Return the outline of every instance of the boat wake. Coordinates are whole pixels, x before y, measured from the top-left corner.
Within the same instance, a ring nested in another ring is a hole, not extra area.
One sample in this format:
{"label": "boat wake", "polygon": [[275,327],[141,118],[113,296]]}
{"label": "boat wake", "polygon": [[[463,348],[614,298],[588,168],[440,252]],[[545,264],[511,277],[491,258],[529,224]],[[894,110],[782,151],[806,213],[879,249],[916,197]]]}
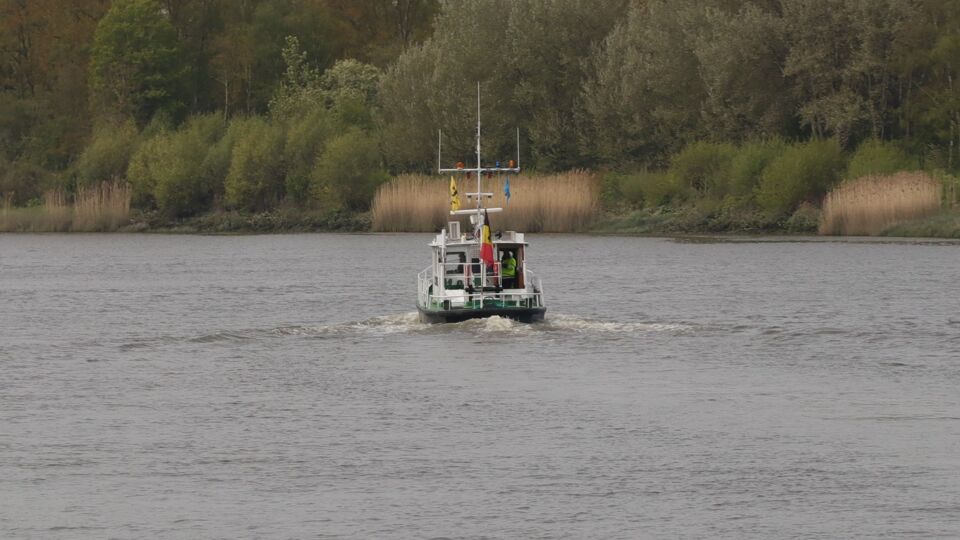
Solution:
{"label": "boat wake", "polygon": [[330,325],[285,327],[272,330],[271,334],[324,337],[342,337],[348,335],[371,335],[421,334],[425,335],[465,333],[479,335],[489,334],[530,336],[560,333],[575,334],[618,334],[623,335],[667,332],[680,334],[695,331],[695,326],[689,324],[648,322],[639,321],[617,322],[587,319],[571,315],[558,314],[550,316],[544,322],[522,323],[508,318],[496,317],[480,318],[457,323],[435,324],[420,323],[416,312],[376,317],[360,321]]}
{"label": "boat wake", "polygon": [[274,339],[296,337],[308,339],[377,339],[406,335],[440,336],[447,335],[464,335],[480,337],[504,337],[519,336],[523,337],[602,336],[609,338],[621,338],[655,334],[690,335],[699,329],[693,324],[634,321],[613,322],[560,314],[549,316],[546,321],[534,323],[522,323],[508,318],[494,317],[470,320],[458,323],[434,324],[421,323],[416,312],[374,317],[362,320],[331,324],[286,326],[267,329],[226,330],[200,335],[175,337],[165,336],[126,340],[119,344],[120,350],[130,352],[166,346],[206,344],[228,346]]}

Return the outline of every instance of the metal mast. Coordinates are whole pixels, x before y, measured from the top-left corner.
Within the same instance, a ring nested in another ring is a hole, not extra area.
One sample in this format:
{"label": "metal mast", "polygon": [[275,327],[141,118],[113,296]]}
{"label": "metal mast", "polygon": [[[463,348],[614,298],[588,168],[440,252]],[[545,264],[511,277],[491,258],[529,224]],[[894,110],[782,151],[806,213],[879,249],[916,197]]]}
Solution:
{"label": "metal mast", "polygon": [[[476,209],[451,211],[450,215],[468,215],[475,214],[479,223],[484,209],[482,199],[484,197],[492,198],[493,193],[487,192],[482,192],[482,175],[486,172],[520,173],[519,160],[520,153],[519,144],[519,128],[517,132],[517,160],[515,164],[511,163],[512,167],[500,167],[498,161],[495,167],[484,167],[482,163],[481,144],[481,120],[480,116],[481,110],[480,83],[478,80],[477,85],[477,118],[476,141],[476,168],[461,167],[453,168],[443,168],[441,155],[442,149],[442,130],[438,131],[438,173],[472,173],[477,175],[477,185],[476,192],[466,194],[468,198],[477,197]],[[485,208],[490,213],[500,212],[503,208]]]}

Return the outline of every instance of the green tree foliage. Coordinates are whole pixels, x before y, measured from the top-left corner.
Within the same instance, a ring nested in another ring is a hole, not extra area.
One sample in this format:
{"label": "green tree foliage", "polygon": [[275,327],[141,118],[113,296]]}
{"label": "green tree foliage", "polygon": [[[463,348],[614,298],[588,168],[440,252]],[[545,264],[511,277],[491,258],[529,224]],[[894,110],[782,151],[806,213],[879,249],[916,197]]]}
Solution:
{"label": "green tree foliage", "polygon": [[353,211],[362,211],[368,209],[377,187],[389,178],[381,165],[382,159],[377,142],[372,136],[358,128],[351,128],[343,134],[329,141],[315,168],[313,175],[313,189],[315,198],[328,204],[335,202],[337,206]]}
{"label": "green tree foliage", "polygon": [[163,7],[155,0],[116,0],[98,25],[92,49],[91,64],[91,79],[96,95],[106,109],[117,109],[143,125],[159,110],[178,115],[186,109],[184,83],[189,70],[184,61],[176,31]]}
{"label": "green tree foliage", "polygon": [[728,186],[732,161],[736,153],[736,148],[732,144],[724,143],[716,143],[698,142],[686,147],[672,158],[671,162],[670,171],[674,178],[683,186],[704,195],[710,195],[716,197],[722,197],[730,191]]}
{"label": "green tree foliage", "polygon": [[827,191],[838,182],[845,168],[845,158],[838,142],[832,138],[827,140],[814,140],[807,143],[788,147],[783,153],[769,164],[763,173],[756,197],[758,203],[773,219],[789,216],[801,202],[810,201],[818,204]]}
{"label": "green tree foliage", "polygon": [[735,197],[750,197],[759,185],[764,171],[770,162],[782,154],[787,145],[780,140],[774,139],[765,141],[752,141],[745,143],[738,148],[730,165],[728,185],[729,194]]}
{"label": "green tree foliage", "polygon": [[286,195],[292,202],[306,206],[323,201],[315,201],[311,185],[313,172],[319,157],[323,152],[327,142],[339,130],[339,126],[331,117],[331,113],[322,107],[316,107],[309,110],[305,115],[291,119],[286,137],[285,152],[286,170],[285,187]]}
{"label": "green tree foliage", "polygon": [[588,60],[591,66],[588,78],[584,84],[583,99],[586,114],[584,148],[604,162],[649,164],[658,165],[672,152],[703,136],[699,107],[705,97],[704,87],[699,78],[699,64],[687,37],[703,28],[702,11],[694,0],[654,1],[634,4],[625,20],[614,29],[603,43]]}
{"label": "green tree foliage", "polygon": [[136,150],[139,143],[139,132],[131,120],[120,123],[103,123],[95,129],[91,142],[79,159],[76,165],[77,182],[86,185],[92,185],[107,181],[125,178],[130,160]]}
{"label": "green tree foliage", "polygon": [[[755,203],[776,214],[804,199],[815,203],[825,175],[788,171],[788,157],[798,166],[811,160],[797,156],[809,141],[832,139],[853,155],[847,175],[916,165],[955,174],[960,168],[960,9],[956,0],[463,0],[27,0],[0,0],[0,189],[17,204],[31,204],[48,188],[128,175],[135,188],[135,204],[181,215],[204,211],[222,199],[236,208],[261,211],[279,203],[364,209],[363,195],[385,165],[393,172],[433,169],[438,129],[443,127],[446,162],[473,160],[477,81],[482,87],[484,158],[511,159],[519,126],[524,166],[542,169],[593,167],[650,172],[621,175],[609,192],[648,206],[698,197],[704,213],[715,207],[756,214]],[[337,180],[349,166],[361,167],[365,180]]]}
{"label": "green tree foliage", "polygon": [[381,72],[377,67],[349,59],[338,61],[333,67],[323,72],[309,64],[306,52],[300,49],[299,40],[293,36],[288,36],[282,55],[286,69],[275,94],[270,103],[271,114],[277,117],[289,117],[302,114],[312,108],[322,108],[342,110],[348,124],[362,124],[372,128],[372,112],[376,102]]}
{"label": "green tree foliage", "polygon": [[620,189],[626,201],[636,207],[642,206],[655,207],[683,200],[687,195],[689,191],[678,179],[669,172],[655,171],[644,171],[622,176],[620,183]]}
{"label": "green tree foliage", "polygon": [[787,52],[787,42],[783,30],[783,22],[769,6],[762,6],[752,3],[744,3],[736,12],[709,6],[705,8],[702,28],[691,35],[690,39],[704,89],[701,108],[703,121],[708,134],[714,139],[738,141],[754,138],[775,136],[794,132],[793,120],[797,105],[790,95],[788,81],[782,76],[782,68]]}
{"label": "green tree foliage", "polygon": [[626,2],[612,1],[599,3],[582,0],[531,0],[523,3],[503,0],[468,0],[444,4],[437,20],[435,34],[420,47],[409,48],[385,74],[381,90],[381,102],[386,126],[385,137],[393,166],[403,168],[432,163],[438,128],[443,128],[448,157],[454,161],[473,158],[476,109],[476,82],[481,82],[484,133],[490,160],[511,157],[515,143],[514,127],[522,128],[528,154],[540,168],[561,169],[580,163],[575,113],[585,68],[582,61],[594,45],[604,39],[620,15]]}
{"label": "green tree foliage", "polygon": [[11,204],[20,206],[38,202],[44,190],[55,186],[56,179],[45,169],[28,161],[18,161],[10,162],[0,155],[0,204]]}
{"label": "green tree foliage", "polygon": [[957,171],[960,167],[960,84],[956,84],[960,77],[960,6],[955,0],[924,0],[916,6],[914,16],[908,18],[898,33],[898,43],[894,55],[894,64],[899,70],[903,100],[899,110],[899,126],[908,146],[925,159],[928,167]]}
{"label": "green tree foliage", "polygon": [[326,3],[337,26],[337,34],[344,49],[343,56],[378,66],[385,66],[395,59],[398,53],[430,36],[432,29],[433,18],[439,9],[440,0],[371,0],[360,2],[353,0],[327,0]]}
{"label": "green tree foliage", "polygon": [[282,200],[284,195],[285,177],[283,153],[285,137],[282,125],[271,123],[261,117],[251,117],[234,120],[229,129],[229,134],[234,143],[229,169],[225,182],[225,198],[229,205],[238,208],[256,211],[264,210],[272,207]]}
{"label": "green tree foliage", "polygon": [[916,168],[916,160],[911,160],[905,152],[894,144],[875,139],[870,139],[861,144],[851,158],[846,173],[846,178],[853,179],[869,175],[883,175]]}
{"label": "green tree foliage", "polygon": [[188,216],[210,209],[214,197],[224,184],[228,164],[217,151],[219,142],[224,133],[222,118],[216,115],[205,115],[191,118],[182,129],[175,131],[164,131],[144,142],[133,157],[127,174],[139,198],[149,195],[160,210],[172,216]]}

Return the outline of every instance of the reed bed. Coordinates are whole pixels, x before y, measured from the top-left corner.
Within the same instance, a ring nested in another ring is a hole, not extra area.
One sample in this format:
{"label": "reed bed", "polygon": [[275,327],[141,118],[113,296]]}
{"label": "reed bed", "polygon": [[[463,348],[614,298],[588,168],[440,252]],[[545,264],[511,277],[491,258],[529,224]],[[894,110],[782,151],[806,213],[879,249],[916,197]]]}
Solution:
{"label": "reed bed", "polygon": [[943,189],[941,182],[922,172],[902,172],[887,176],[868,176],[844,183],[829,193],[825,199],[819,233],[823,235],[876,235],[893,226],[906,221],[931,215],[940,210]]}
{"label": "reed bed", "polygon": [[89,188],[79,187],[77,191],[74,203],[72,230],[89,232],[112,231],[129,221],[132,192],[130,185],[125,182],[113,181],[115,182],[105,182]]}
{"label": "reed bed", "polygon": [[54,190],[44,193],[42,205],[28,208],[13,208],[7,199],[0,210],[0,232],[57,232],[76,231],[80,232],[113,231],[129,222],[131,190],[128,184],[120,182],[110,182],[87,188],[79,188],[75,197],[73,206],[68,204],[66,194],[61,190]]}
{"label": "reed bed", "polygon": [[[491,227],[496,230],[513,230],[527,232],[579,232],[591,226],[598,214],[599,181],[595,175],[585,171],[571,171],[552,175],[510,176],[511,200],[507,201],[503,192],[506,176],[483,178],[483,190],[494,193],[493,199],[484,200],[484,206],[505,208],[503,212],[491,215]],[[404,175],[396,178],[379,188],[373,203],[372,230],[387,232],[427,232],[438,231],[454,218],[449,215],[449,177],[442,178],[418,175]],[[463,194],[476,190],[476,179],[459,176],[457,183],[461,196],[461,210],[475,207],[476,201]],[[465,231],[470,228],[464,223]]]}

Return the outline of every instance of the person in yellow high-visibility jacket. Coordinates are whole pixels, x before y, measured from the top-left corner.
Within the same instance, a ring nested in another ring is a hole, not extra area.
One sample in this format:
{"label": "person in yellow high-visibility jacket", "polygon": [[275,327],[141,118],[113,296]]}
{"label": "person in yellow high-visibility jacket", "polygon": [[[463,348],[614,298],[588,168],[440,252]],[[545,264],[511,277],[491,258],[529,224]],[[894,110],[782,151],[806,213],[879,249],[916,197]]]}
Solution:
{"label": "person in yellow high-visibility jacket", "polygon": [[513,256],[512,252],[508,251],[504,253],[501,262],[501,271],[502,287],[506,289],[516,288],[517,262]]}

